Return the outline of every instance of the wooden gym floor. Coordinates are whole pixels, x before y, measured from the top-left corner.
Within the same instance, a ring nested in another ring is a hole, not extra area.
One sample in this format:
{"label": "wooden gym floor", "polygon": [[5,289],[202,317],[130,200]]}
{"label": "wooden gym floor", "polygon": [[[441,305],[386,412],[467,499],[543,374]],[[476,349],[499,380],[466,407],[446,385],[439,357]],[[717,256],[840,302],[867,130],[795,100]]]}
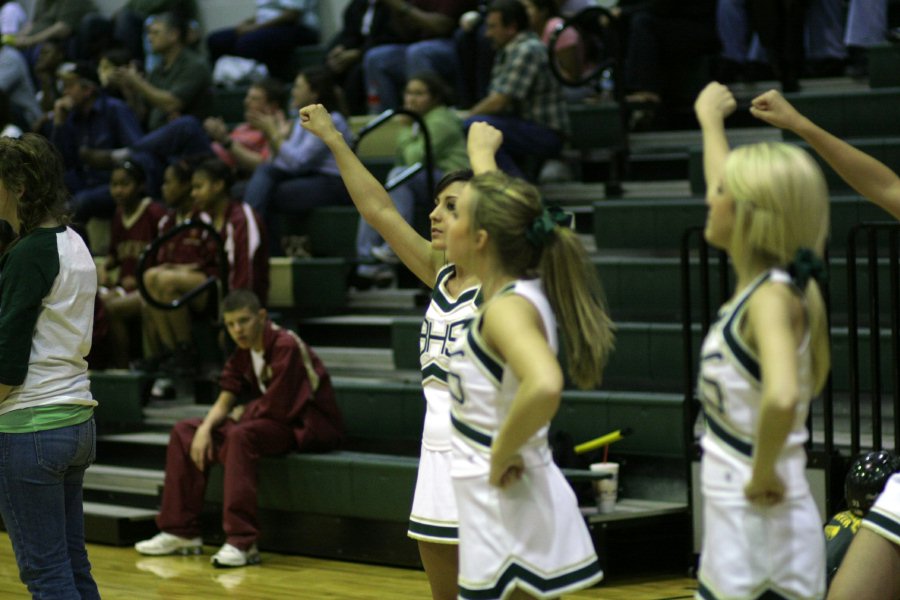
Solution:
{"label": "wooden gym floor", "polygon": [[[229,570],[214,569],[209,563],[209,556],[217,549],[206,546],[204,555],[193,557],[146,557],[138,555],[131,547],[88,545],[88,551],[103,600],[189,600],[224,597],[251,600],[301,599],[308,600],[354,600],[358,599],[427,600],[430,596],[424,571],[324,560],[306,557],[263,553],[263,565]],[[669,575],[627,580],[617,580],[565,597],[570,599],[625,600],[671,600],[692,598],[697,583],[691,578]],[[0,599],[9,600],[30,598],[20,581],[8,535],[0,532]]]}

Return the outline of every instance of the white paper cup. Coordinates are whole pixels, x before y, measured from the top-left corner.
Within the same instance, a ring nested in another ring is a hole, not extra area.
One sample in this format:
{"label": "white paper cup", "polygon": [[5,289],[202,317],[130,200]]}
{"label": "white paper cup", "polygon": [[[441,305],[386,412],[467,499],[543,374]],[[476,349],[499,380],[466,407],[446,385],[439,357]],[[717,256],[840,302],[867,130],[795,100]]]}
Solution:
{"label": "white paper cup", "polygon": [[600,513],[610,513],[614,511],[617,499],[618,483],[619,463],[611,462],[595,463],[590,465],[590,471],[598,473],[609,473],[612,477],[593,481],[593,485],[596,496],[597,505]]}

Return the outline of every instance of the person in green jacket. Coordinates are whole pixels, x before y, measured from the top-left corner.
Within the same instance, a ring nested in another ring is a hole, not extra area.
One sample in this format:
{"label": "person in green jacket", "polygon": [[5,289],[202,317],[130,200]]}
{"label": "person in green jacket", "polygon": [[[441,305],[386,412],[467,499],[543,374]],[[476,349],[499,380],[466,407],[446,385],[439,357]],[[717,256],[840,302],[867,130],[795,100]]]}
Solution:
{"label": "person in green jacket", "polygon": [[[438,75],[432,72],[421,72],[408,79],[404,94],[404,109],[423,117],[430,139],[434,161],[433,172],[435,183],[447,172],[468,168],[465,137],[461,120],[450,106],[452,91]],[[395,163],[388,175],[388,187],[393,179],[401,179],[405,170],[420,166],[419,170],[395,187],[389,189],[390,195],[400,213],[408,223],[413,223],[416,207],[430,203],[433,197],[427,183],[425,137],[417,123],[413,122],[410,127],[404,128],[397,137]],[[357,235],[357,253],[361,263],[356,271],[358,287],[388,285],[394,278],[393,265],[399,261],[374,228],[360,219]],[[381,264],[370,264],[377,259]]]}

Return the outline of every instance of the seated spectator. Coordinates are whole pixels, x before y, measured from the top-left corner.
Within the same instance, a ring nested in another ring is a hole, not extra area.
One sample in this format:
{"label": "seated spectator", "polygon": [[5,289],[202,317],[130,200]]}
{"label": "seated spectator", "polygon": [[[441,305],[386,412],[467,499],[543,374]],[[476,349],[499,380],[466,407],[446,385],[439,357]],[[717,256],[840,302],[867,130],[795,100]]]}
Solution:
{"label": "seated spectator", "polygon": [[[775,76],[781,83],[783,92],[793,92],[799,90],[799,80],[803,67],[805,55],[805,22],[807,14],[806,2],[798,0],[768,0],[753,2],[742,0],[719,0],[716,9],[717,29],[723,49],[724,79],[732,79],[746,75],[745,70],[747,60],[762,61],[767,59]],[[751,35],[755,32],[753,47],[749,46]]]}
{"label": "seated spectator", "polygon": [[65,62],[65,53],[62,43],[53,40],[49,40],[41,45],[36,62],[33,68],[35,83],[38,89],[37,96],[40,106],[47,120],[46,114],[52,114],[56,100],[61,96],[57,83],[57,72],[60,66]]}
{"label": "seated spectator", "polygon": [[391,43],[376,46],[367,50],[363,59],[370,113],[377,113],[387,109],[396,109],[402,105],[402,91],[410,75],[427,71],[436,72],[447,82],[457,82],[458,62],[455,45],[452,35],[462,14],[476,7],[475,0],[378,0],[391,10],[395,30],[403,36],[403,43]]}
{"label": "seated spectator", "polygon": [[[550,70],[547,50],[531,29],[525,6],[518,0],[495,0],[488,9],[486,17],[486,33],[497,51],[494,61],[488,95],[473,106],[465,123],[466,127],[477,121],[485,121],[503,133],[503,144],[496,156],[498,164],[505,172],[521,177],[526,156],[541,161],[558,156],[561,150],[564,137],[568,131],[568,117],[560,85]],[[529,165],[529,176],[533,179],[537,175],[539,164]]]}
{"label": "seated spectator", "polygon": [[[561,16],[556,0],[522,0],[525,5],[532,31],[538,35],[545,46],[549,48],[551,40],[555,32],[564,22]],[[570,81],[574,81],[581,77],[583,58],[581,54],[580,41],[578,35],[573,29],[568,28],[558,39],[554,49],[555,58],[563,76]]]}
{"label": "seated spectator", "polygon": [[107,96],[100,87],[96,69],[89,62],[65,63],[60,69],[59,74],[64,94],[55,103],[50,139],[62,154],[65,166],[65,182],[72,194],[71,205],[74,222],[83,224],[93,217],[110,218],[115,208],[109,189],[109,165],[97,157],[97,150],[109,150],[133,143],[142,136],[142,131],[135,115],[123,101]]}
{"label": "seated spectator", "polygon": [[[187,290],[192,289],[191,282],[181,282],[208,260],[205,254],[208,250],[205,232],[198,229],[190,229],[171,239],[159,248],[155,264],[144,273],[145,284],[154,298],[162,298],[161,288],[166,287]],[[180,346],[190,348],[191,315],[187,307],[175,310],[164,311],[145,304],[142,319],[142,336],[144,340],[144,359],[139,365],[142,370],[157,371],[162,361],[170,357],[175,349]],[[183,160],[168,166],[163,173],[162,197],[169,211],[160,218],[157,234],[162,235],[179,225],[192,219],[203,219],[208,221],[208,216],[195,208],[191,193],[192,167]],[[206,298],[200,298],[193,306],[199,310],[206,305]]]}
{"label": "seated spectator", "polygon": [[[349,197],[339,175],[334,159],[322,141],[302,127],[298,118],[285,122],[283,118],[276,115],[260,119],[259,127],[265,134],[271,149],[269,160],[257,167],[246,186],[243,196],[245,202],[256,210],[265,220],[273,254],[280,254],[280,232],[277,221],[277,214],[305,214],[309,209],[320,206],[350,204]],[[298,109],[309,104],[321,103],[333,113],[337,127],[347,139],[351,138],[350,128],[344,116],[336,87],[330,73],[323,67],[309,67],[297,76],[292,92],[292,110],[295,115]]]}
{"label": "seated spectator", "polygon": [[[439,181],[447,172],[468,168],[469,163],[466,151],[466,143],[461,120],[450,107],[451,89],[435,73],[421,73],[412,77],[407,84],[404,96],[404,108],[423,117],[430,137],[434,162],[433,181]],[[418,163],[424,168],[389,192],[398,212],[407,223],[414,224],[415,209],[433,203],[433,196],[429,188],[425,162],[425,140],[417,122],[403,130],[398,134],[395,165],[388,175],[389,180]],[[357,275],[363,288],[370,283],[380,284],[394,279],[392,267],[384,264],[365,264],[377,259],[391,263],[398,262],[393,252],[373,227],[360,219],[357,236],[357,253],[362,262],[357,269]]]}
{"label": "seated spectator", "polygon": [[33,82],[26,62],[21,53],[12,47],[3,44],[0,48],[0,91],[6,95],[9,101],[12,119],[23,130],[30,131],[38,123],[42,116],[42,111],[37,99]]}
{"label": "seated spectator", "polygon": [[342,28],[329,43],[326,59],[326,65],[343,91],[344,99],[350,114],[364,114],[368,111],[362,59],[367,50],[378,45],[400,42],[399,34],[392,27],[391,11],[382,3],[369,0],[351,0],[344,10]]}
{"label": "seated spectator", "polygon": [[132,90],[142,101],[141,106],[135,107],[138,115],[145,117],[147,130],[151,131],[179,116],[189,114],[202,118],[206,116],[210,99],[211,73],[208,64],[198,53],[185,45],[186,25],[184,20],[173,12],[157,15],[147,29],[152,51],[162,56],[162,62],[145,77],[140,74],[134,66],[118,68],[110,77],[111,83]]}
{"label": "seated spectator", "polygon": [[142,303],[138,289],[136,276],[139,257],[148,244],[156,238],[160,220],[166,212],[164,206],[142,195],[145,176],[142,169],[135,163],[129,161],[113,169],[110,179],[110,193],[117,206],[111,225],[109,253],[97,272],[100,286],[99,295],[104,306],[109,328],[109,358],[112,368],[128,368],[132,355],[131,330],[141,316]]}
{"label": "seated spectator", "polygon": [[291,64],[288,58],[295,46],[316,44],[319,40],[318,0],[256,0],[255,14],[234,27],[213,31],[207,39],[210,61],[214,64],[222,55],[232,55],[250,58],[266,65],[272,75],[284,75],[284,66]]}
{"label": "seated spectator", "polygon": [[114,42],[125,47],[132,58],[141,62],[145,56],[144,35],[146,22],[149,17],[167,12],[176,12],[185,20],[197,19],[198,14],[196,0],[129,0],[111,16],[111,36]]}
{"label": "seated spectator", "polygon": [[[196,210],[205,213],[205,218],[218,232],[225,246],[228,263],[228,289],[250,288],[261,300],[267,297],[269,284],[268,245],[266,233],[253,209],[247,205],[231,200],[228,193],[231,182],[231,170],[218,159],[206,159],[193,169],[191,181],[191,194]],[[216,248],[202,234],[195,238],[201,245],[192,252],[199,262],[191,264],[163,265],[147,270],[144,275],[145,284],[151,296],[163,303],[170,303],[205,282],[208,277],[218,273]],[[164,350],[172,352],[169,370],[187,373],[196,372],[197,360],[191,335],[191,314],[186,310],[169,310],[157,315],[157,331],[167,331],[167,336],[175,341],[175,345]],[[208,308],[212,298],[200,297],[191,305],[196,313]]]}
{"label": "seated spectator", "polygon": [[[625,46],[624,83],[627,102],[636,106],[631,116],[630,129],[648,129],[664,102],[663,94],[667,73],[677,70],[681,65],[697,60],[703,55],[715,53],[720,48],[715,28],[716,0],[684,0],[676,6],[661,2],[653,3],[649,6],[627,12],[628,39]],[[685,91],[684,98],[694,98],[700,89]]]}
{"label": "seated spectator", "polygon": [[226,363],[219,380],[220,394],[204,419],[187,419],[176,424],[169,440],[161,509],[156,521],[161,532],[152,538],[135,544],[136,551],[146,555],[199,554],[202,550],[200,519],[210,467],[221,463],[224,472],[223,526],[227,541],[210,560],[215,567],[240,567],[261,562],[257,544],[260,533],[257,499],[257,478],[259,458],[293,451],[322,452],[338,448],[343,438],[342,416],[336,404],[329,374],[312,349],[295,334],[272,324],[258,299],[248,290],[234,290],[221,303],[225,326],[237,347]]}
{"label": "seated spectator", "polygon": [[216,156],[235,171],[240,176],[249,177],[253,170],[270,157],[269,143],[260,125],[271,116],[284,120],[283,108],[286,98],[283,84],[276,80],[268,78],[251,84],[244,99],[245,121],[230,130],[220,117],[208,117],[202,123],[191,115],[179,117],[144,136],[129,147],[115,150],[110,153],[110,161],[119,162],[132,157],[153,173],[161,173],[165,165],[182,158],[194,158],[205,155]]}
{"label": "seated spectator", "polygon": [[62,42],[67,51],[67,55],[71,56],[75,54],[75,37],[78,32],[81,21],[89,12],[96,11],[96,6],[92,0],[37,0],[33,12],[34,18],[25,24],[13,40],[12,45],[21,50],[28,60],[29,65],[33,66],[36,62],[41,44],[49,40],[54,40]]}

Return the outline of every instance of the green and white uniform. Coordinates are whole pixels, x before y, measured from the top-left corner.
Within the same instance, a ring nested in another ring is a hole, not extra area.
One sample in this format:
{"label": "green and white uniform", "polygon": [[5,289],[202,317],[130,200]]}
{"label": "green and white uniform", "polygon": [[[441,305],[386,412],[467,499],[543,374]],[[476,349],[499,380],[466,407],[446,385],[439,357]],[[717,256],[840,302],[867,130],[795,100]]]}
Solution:
{"label": "green and white uniform", "polygon": [[0,431],[11,433],[45,430],[79,424],[91,418],[96,401],[92,398],[85,357],[90,351],[97,280],[95,265],[82,239],[74,230],[62,226],[53,228],[39,228],[24,237],[0,259],[0,383],[15,387],[0,405]]}
{"label": "green and white uniform", "polygon": [[479,286],[472,286],[454,297],[447,288],[447,282],[455,273],[455,268],[451,263],[439,271],[421,329],[419,343],[423,390],[426,402],[426,410],[417,480],[409,524],[408,534],[411,538],[428,542],[458,544],[458,514],[450,473],[451,454],[450,435],[450,394],[447,384],[448,352],[450,347],[462,334],[465,327],[473,317],[480,299]]}
{"label": "green and white uniform", "polygon": [[744,495],[744,488],[751,478],[753,454],[761,402],[762,386],[759,360],[741,336],[740,330],[751,295],[767,281],[790,286],[800,294],[787,273],[781,270],[770,270],[761,275],[720,309],[718,320],[713,324],[703,343],[698,386],[706,419],[706,430],[701,441],[703,452],[701,475],[703,501],[704,535],[696,597],[704,600],[723,599],[755,599],[767,592],[774,598],[797,599],[817,599],[825,596],[825,543],[822,522],[805,476],[806,456],[804,445],[808,437],[806,421],[813,390],[811,342],[808,330],[796,351],[800,402],[796,408],[791,429],[776,463],[776,472],[786,487],[783,501],[769,508],[751,505]]}
{"label": "green and white uniform", "polygon": [[895,473],[888,481],[869,513],[863,519],[862,526],[873,531],[890,541],[894,544],[900,546],[900,473]]}
{"label": "green and white uniform", "polygon": [[[503,489],[492,486],[488,482],[492,440],[507,416],[520,384],[512,370],[488,348],[480,333],[482,317],[478,315],[452,350],[450,356],[450,388],[454,401],[451,408],[453,461],[452,473],[460,517],[460,555],[459,582],[460,598],[500,599],[519,588],[538,598],[552,598],[591,586],[602,579],[603,575],[591,538],[571,487],[553,461],[547,438],[549,423],[532,436],[518,451],[524,463],[524,474],[520,480]],[[520,280],[507,287],[501,294],[517,293],[533,304],[540,314],[549,346],[555,353],[558,349],[556,319],[539,280]]]}

